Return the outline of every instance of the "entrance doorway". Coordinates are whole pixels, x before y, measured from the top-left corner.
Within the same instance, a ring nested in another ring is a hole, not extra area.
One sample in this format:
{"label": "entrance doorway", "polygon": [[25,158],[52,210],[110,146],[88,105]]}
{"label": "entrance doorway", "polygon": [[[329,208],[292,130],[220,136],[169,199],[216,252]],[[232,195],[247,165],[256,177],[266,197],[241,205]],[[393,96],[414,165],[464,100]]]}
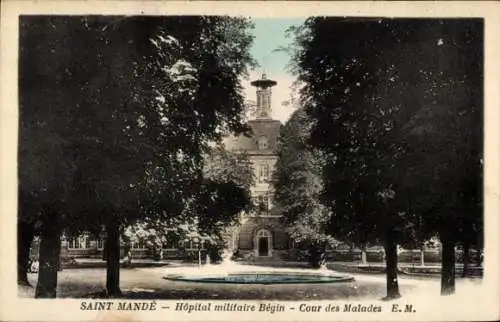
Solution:
{"label": "entrance doorway", "polygon": [[260,237],[259,240],[259,248],[258,250],[259,256],[269,256],[268,241],[268,239],[264,237]]}
{"label": "entrance doorway", "polygon": [[272,237],[271,233],[267,230],[259,230],[255,237],[256,241],[255,246],[256,244],[256,248],[255,251],[257,256],[262,257],[267,257],[271,256],[272,250]]}

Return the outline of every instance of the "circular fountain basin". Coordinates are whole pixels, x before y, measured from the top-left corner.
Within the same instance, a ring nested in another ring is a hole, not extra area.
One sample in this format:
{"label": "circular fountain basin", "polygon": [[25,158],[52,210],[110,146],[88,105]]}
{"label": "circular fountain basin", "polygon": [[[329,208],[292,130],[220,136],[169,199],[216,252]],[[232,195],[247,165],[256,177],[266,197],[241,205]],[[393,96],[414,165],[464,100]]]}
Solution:
{"label": "circular fountain basin", "polygon": [[354,281],[353,277],[342,275],[311,273],[285,272],[234,272],[236,273],[197,275],[170,275],[163,278],[169,280],[187,282],[206,283],[229,284],[261,284],[265,285],[274,284],[315,284],[330,283],[349,282]]}

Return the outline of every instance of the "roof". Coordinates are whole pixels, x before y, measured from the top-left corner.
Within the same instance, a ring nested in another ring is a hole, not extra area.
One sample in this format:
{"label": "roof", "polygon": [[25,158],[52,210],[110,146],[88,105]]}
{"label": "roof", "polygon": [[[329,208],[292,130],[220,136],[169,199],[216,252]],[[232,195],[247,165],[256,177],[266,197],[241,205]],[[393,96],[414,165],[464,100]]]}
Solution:
{"label": "roof", "polygon": [[[258,150],[264,154],[276,152],[280,131],[282,125],[280,121],[269,119],[254,119],[256,120],[251,120],[247,123],[251,130],[248,136],[243,135],[243,134],[236,137],[230,137],[224,142],[227,149],[242,149],[248,151],[253,151]],[[267,140],[267,149],[259,150],[257,142],[259,138],[264,136]]]}
{"label": "roof", "polygon": [[260,80],[253,81],[252,80],[251,85],[254,86],[258,87],[263,88],[271,87],[277,85],[277,82],[272,80],[264,79],[258,79]]}

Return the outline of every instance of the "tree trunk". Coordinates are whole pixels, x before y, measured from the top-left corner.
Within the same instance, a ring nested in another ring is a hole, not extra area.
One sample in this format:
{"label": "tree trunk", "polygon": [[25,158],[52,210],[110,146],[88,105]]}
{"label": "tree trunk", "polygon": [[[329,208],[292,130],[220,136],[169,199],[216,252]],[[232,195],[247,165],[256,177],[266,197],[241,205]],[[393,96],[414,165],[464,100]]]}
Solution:
{"label": "tree trunk", "polygon": [[463,266],[462,277],[464,277],[468,276],[469,271],[470,257],[470,243],[466,241],[463,246]]}
{"label": "tree trunk", "polygon": [[[61,232],[58,226],[57,222],[50,222],[47,219],[42,225],[40,240],[39,259],[39,266],[38,281],[35,293],[35,298],[56,298],[57,280],[58,269],[59,267],[61,243]],[[53,221],[57,221],[54,215],[53,217]]]}
{"label": "tree trunk", "polygon": [[121,291],[119,287],[120,269],[120,236],[119,225],[115,222],[111,222],[106,226],[107,232],[106,242],[105,243],[107,267],[106,274],[106,288],[107,292],[110,297],[119,297],[122,295]]}
{"label": "tree trunk", "polygon": [[425,251],[423,245],[420,250],[420,266],[425,266]]}
{"label": "tree trunk", "polygon": [[454,250],[455,245],[454,241],[445,234],[441,237],[442,249],[442,261],[441,284],[441,295],[447,295],[455,293],[455,248]]}
{"label": "tree trunk", "polygon": [[397,268],[398,270],[398,263],[397,246],[395,233],[391,228],[386,235],[385,247],[386,263],[386,277],[387,295],[385,299],[387,300],[400,298],[401,296],[399,292],[398,279]]}
{"label": "tree trunk", "polygon": [[102,259],[103,261],[107,261],[107,252],[108,254],[107,248],[108,250],[107,243],[107,237],[104,241],[102,253]]}
{"label": "tree trunk", "polygon": [[17,230],[18,228],[17,245],[18,250],[17,259],[17,280],[19,285],[24,285],[31,286],[28,280],[27,274],[28,272],[30,261],[30,255],[31,245],[34,238],[34,227],[33,223],[29,223],[21,221],[18,221]]}

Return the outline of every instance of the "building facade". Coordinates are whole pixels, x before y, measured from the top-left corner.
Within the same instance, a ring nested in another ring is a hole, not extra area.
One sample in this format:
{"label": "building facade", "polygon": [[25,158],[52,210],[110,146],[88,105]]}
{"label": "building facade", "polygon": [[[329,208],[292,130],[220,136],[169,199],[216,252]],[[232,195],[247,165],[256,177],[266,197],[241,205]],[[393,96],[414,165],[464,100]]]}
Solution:
{"label": "building facade", "polygon": [[273,191],[272,180],[277,158],[278,141],[282,125],[280,121],[272,119],[271,112],[272,93],[271,88],[278,83],[265,77],[267,76],[262,74],[262,78],[251,83],[257,90],[257,97],[255,109],[255,117],[249,121],[248,125],[251,129],[250,135],[242,135],[228,138],[224,141],[226,149],[234,151],[246,151],[254,170],[256,182],[251,189],[252,198],[257,208],[251,213],[244,213],[240,215],[239,225],[233,227],[232,242],[233,251],[246,260],[268,259],[273,258],[282,258],[290,247],[292,243],[286,231],[282,217],[273,213],[272,195]]}

